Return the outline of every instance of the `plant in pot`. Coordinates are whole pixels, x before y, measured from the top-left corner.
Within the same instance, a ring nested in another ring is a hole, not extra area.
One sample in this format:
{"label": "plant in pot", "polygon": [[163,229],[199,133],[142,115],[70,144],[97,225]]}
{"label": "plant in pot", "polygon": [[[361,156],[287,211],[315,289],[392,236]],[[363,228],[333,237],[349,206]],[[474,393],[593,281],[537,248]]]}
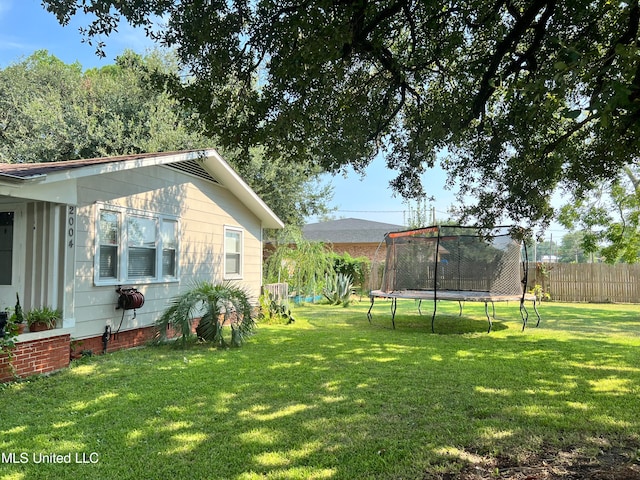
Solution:
{"label": "plant in pot", "polygon": [[55,310],[48,306],[42,306],[44,307],[35,308],[29,311],[26,316],[27,323],[31,332],[36,332],[55,328],[59,319],[63,316],[60,310]]}
{"label": "plant in pot", "polygon": [[21,305],[20,304],[19,294],[16,292],[16,303],[12,314],[9,320],[10,323],[15,326],[16,331],[18,335],[23,333],[26,328],[26,323]]}

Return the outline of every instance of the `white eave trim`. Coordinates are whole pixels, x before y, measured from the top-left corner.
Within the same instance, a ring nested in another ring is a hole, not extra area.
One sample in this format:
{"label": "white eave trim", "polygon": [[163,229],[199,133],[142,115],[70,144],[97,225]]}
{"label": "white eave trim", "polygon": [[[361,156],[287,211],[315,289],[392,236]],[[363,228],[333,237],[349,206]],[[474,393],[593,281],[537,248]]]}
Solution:
{"label": "white eave trim", "polygon": [[224,186],[230,190],[262,223],[263,228],[279,229],[284,227],[284,223],[277,216],[228,164],[214,149],[205,149],[185,152],[171,152],[125,160],[77,166],[48,173],[22,177],[9,174],[0,174],[0,184],[5,183],[11,191],[4,192],[0,187],[0,194],[37,200],[47,200],[73,204],[77,202],[75,183],[76,179],[81,178],[145,167],[169,164],[192,160],[199,160],[205,169]]}
{"label": "white eave trim", "polygon": [[152,156],[145,156],[128,160],[108,162],[92,165],[87,165],[54,172],[47,174],[47,182],[53,182],[65,180],[71,178],[81,178],[103,174],[129,170],[135,168],[140,168],[152,166],[168,164],[182,161],[200,159],[204,158],[216,152],[211,149],[204,150],[163,154],[162,153]]}
{"label": "white eave trim", "polygon": [[225,186],[261,220],[263,228],[279,229],[284,228],[284,223],[227,163],[215,150],[208,150],[209,155],[203,160],[203,166],[216,178]]}

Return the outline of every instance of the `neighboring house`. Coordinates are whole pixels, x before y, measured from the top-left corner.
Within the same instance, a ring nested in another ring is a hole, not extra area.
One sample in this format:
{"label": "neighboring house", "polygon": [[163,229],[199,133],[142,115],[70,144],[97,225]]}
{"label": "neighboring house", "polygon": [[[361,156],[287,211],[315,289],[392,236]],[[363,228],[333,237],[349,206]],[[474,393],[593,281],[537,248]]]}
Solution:
{"label": "neighboring house", "polygon": [[351,218],[308,224],[303,227],[303,237],[310,241],[320,241],[329,244],[334,252],[341,254],[347,252],[353,257],[365,256],[374,261],[376,253],[385,256],[385,246],[381,245],[387,232],[406,230],[405,226]]}
{"label": "neighboring house", "polygon": [[[0,164],[0,309],[13,306],[18,292],[25,312],[34,307],[47,306],[62,309],[62,323],[54,330],[19,335],[13,364],[19,376],[56,370],[68,366],[70,340],[82,341],[82,348],[102,352],[104,331],[121,332],[108,338],[107,351],[141,344],[151,337],[153,324],[168,304],[169,299],[200,281],[222,282],[229,279],[244,286],[257,298],[261,288],[263,228],[283,228],[283,223],[213,149],[150,154],[33,164]],[[116,310],[118,286],[137,288],[145,297],[144,306],[135,312]],[[7,379],[6,359],[0,359],[0,379]]]}

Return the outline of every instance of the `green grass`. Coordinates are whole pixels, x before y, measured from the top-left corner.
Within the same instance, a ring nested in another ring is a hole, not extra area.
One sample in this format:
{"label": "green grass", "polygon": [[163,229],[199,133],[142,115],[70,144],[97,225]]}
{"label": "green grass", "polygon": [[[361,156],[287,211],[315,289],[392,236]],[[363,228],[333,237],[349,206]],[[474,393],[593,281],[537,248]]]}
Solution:
{"label": "green grass", "polygon": [[[0,480],[53,478],[134,479],[200,478],[243,479],[271,478],[280,479],[426,478],[507,456],[517,463],[542,450],[573,449],[594,456],[605,446],[640,446],[640,306],[542,304],[542,325],[521,330],[517,304],[497,304],[493,331],[488,335],[483,305],[467,304],[461,318],[456,303],[440,303],[435,335],[431,333],[430,304],[425,304],[420,317],[413,301],[400,301],[394,331],[391,326],[388,302],[376,302],[371,325],[366,319],[367,301],[346,308],[323,305],[296,307],[294,325],[262,326],[242,349],[218,350],[197,346],[182,350],[166,346],[127,351],[86,359],[53,376],[0,387],[0,452],[27,455],[28,464],[0,464]],[[32,460],[40,454],[72,454],[71,464],[35,464]],[[94,455],[95,464],[75,464],[75,454]]]}

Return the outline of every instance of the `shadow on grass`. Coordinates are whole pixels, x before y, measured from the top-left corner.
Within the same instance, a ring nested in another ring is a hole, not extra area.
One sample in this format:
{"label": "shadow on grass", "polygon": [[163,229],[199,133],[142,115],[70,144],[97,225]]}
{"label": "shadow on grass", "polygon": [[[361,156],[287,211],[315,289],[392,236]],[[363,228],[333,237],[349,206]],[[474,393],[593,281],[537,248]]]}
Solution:
{"label": "shadow on grass", "polygon": [[201,346],[182,351],[164,347],[125,352],[88,360],[59,375],[7,388],[2,392],[4,404],[20,407],[0,411],[0,444],[3,452],[98,453],[99,461],[94,464],[0,464],[0,478],[153,478],[424,478],[444,472],[453,474],[468,464],[480,464],[498,456],[522,459],[542,449],[572,446],[592,453],[605,445],[636,440],[640,422],[638,347],[605,335],[598,338],[581,338],[543,327],[520,335],[517,321],[495,322],[505,328],[487,336],[481,314],[471,308],[468,319],[445,313],[435,320],[468,331],[431,335],[430,324],[401,309],[396,330],[367,323],[365,305],[346,309],[323,306],[300,309],[298,325],[265,327],[240,350],[214,350]]}

